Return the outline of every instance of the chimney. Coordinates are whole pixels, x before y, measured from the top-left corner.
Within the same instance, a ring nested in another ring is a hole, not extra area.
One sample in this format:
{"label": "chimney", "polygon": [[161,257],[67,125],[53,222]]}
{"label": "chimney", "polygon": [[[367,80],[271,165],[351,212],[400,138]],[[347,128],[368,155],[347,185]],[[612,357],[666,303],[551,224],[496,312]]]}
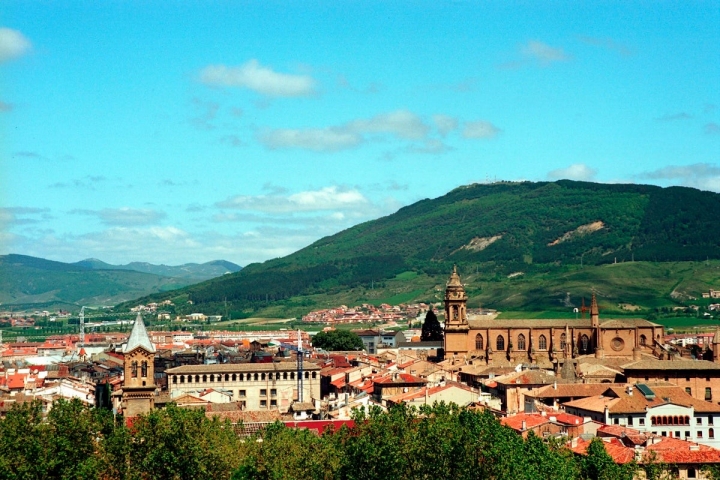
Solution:
{"label": "chimney", "polygon": [[571,448],[576,448],[578,445],[578,439],[577,437],[573,437],[571,441]]}
{"label": "chimney", "polygon": [[557,381],[555,381],[553,385],[554,390],[557,390]]}
{"label": "chimney", "polygon": [[629,396],[632,396],[633,394],[633,386],[631,385],[629,385],[626,387],[626,391]]}
{"label": "chimney", "polygon": [[521,426],[521,430],[523,431],[527,430],[527,422],[524,420],[523,419]]}

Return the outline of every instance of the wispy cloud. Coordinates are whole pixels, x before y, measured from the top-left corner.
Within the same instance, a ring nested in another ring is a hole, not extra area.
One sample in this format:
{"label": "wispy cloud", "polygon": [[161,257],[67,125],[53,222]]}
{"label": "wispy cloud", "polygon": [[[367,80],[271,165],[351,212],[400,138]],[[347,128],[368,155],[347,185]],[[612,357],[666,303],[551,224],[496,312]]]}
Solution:
{"label": "wispy cloud", "polygon": [[550,171],[547,175],[548,179],[553,180],[565,179],[583,181],[592,181],[596,178],[597,170],[588,166],[583,163],[577,163],[565,168],[557,169]]}
{"label": "wispy cloud", "polygon": [[122,207],[118,208],[106,208],[98,210],[80,209],[73,210],[69,213],[95,216],[104,224],[112,226],[140,226],[157,224],[167,216],[165,212],[152,209],[138,209],[127,207]]}
{"label": "wispy cloud", "polygon": [[333,152],[355,147],[360,144],[363,140],[361,136],[355,133],[339,128],[325,128],[321,129],[269,129],[261,131],[258,135],[258,140],[266,147],[272,149],[282,149],[297,148],[310,150],[318,152]]}
{"label": "wispy cloud", "polygon": [[50,185],[49,184],[49,188],[82,188],[95,189],[98,184],[102,183],[107,181],[107,178],[103,176],[95,176],[89,175],[84,177],[70,180],[66,181],[56,182]]}
{"label": "wispy cloud", "polygon": [[437,139],[426,139],[420,144],[416,144],[410,145],[407,149],[410,153],[433,154],[441,154],[446,153],[454,149],[447,145],[442,141]]}
{"label": "wispy cloud", "polygon": [[704,126],[704,130],[705,134],[712,135],[720,135],[720,127],[717,123],[711,122],[709,123],[708,123]]}
{"label": "wispy cloud", "polygon": [[449,133],[454,130],[458,128],[458,122],[457,118],[453,117],[443,114],[437,114],[432,117],[437,129],[439,134],[444,137]]}
{"label": "wispy cloud", "polygon": [[526,57],[538,62],[541,66],[548,66],[554,63],[567,61],[571,58],[562,48],[552,47],[542,42],[535,40],[531,40],[521,47],[521,53]]}
{"label": "wispy cloud", "polygon": [[276,97],[286,97],[307,96],[315,93],[316,83],[310,75],[296,75],[276,72],[270,68],[262,66],[257,60],[253,59],[240,66],[232,67],[221,65],[211,65],[204,68],[200,73],[200,81],[206,85],[245,88],[267,96]]}
{"label": "wispy cloud", "polygon": [[720,192],[720,166],[714,164],[704,163],[698,163],[696,164],[664,167],[653,171],[643,173],[638,177],[647,179],[660,180],[668,180],[675,184],[706,190]]}
{"label": "wispy cloud", "polygon": [[216,118],[219,108],[219,104],[211,101],[206,101],[196,97],[193,97],[191,101],[196,113],[194,117],[190,119],[191,124],[197,128],[204,130],[211,130],[216,127],[211,122]]}
{"label": "wispy cloud", "polygon": [[628,56],[632,55],[631,49],[624,45],[617,42],[610,38],[600,38],[588,36],[579,36],[578,39],[582,42],[589,45],[600,47],[613,51],[623,56]]}
{"label": "wispy cloud", "polygon": [[463,127],[462,134],[463,137],[469,139],[490,139],[495,137],[502,131],[498,127],[487,121],[480,120],[476,121],[466,122]]}
{"label": "wispy cloud", "polygon": [[36,224],[44,220],[51,219],[50,210],[46,208],[20,207],[0,207],[0,225],[7,227],[15,225],[19,225]]}
{"label": "wispy cloud", "polygon": [[31,50],[32,46],[31,42],[19,31],[2,27],[0,30],[0,63],[4,62],[23,56]]}
{"label": "wispy cloud", "polygon": [[368,119],[361,119],[350,122],[345,128],[352,132],[367,134],[390,134],[402,139],[422,139],[427,135],[430,129],[422,120],[418,115],[406,110],[400,110],[392,112],[378,115]]}
{"label": "wispy cloud", "polygon": [[365,209],[371,205],[368,199],[357,190],[335,186],[331,186],[312,191],[305,191],[287,195],[276,194],[252,196],[238,195],[217,203],[216,207],[262,212],[266,213],[311,212],[334,210],[350,210]]}
{"label": "wispy cloud", "polygon": [[664,122],[670,122],[682,120],[689,120],[695,118],[690,113],[684,112],[681,112],[673,114],[668,114],[661,117],[657,118],[657,121]]}

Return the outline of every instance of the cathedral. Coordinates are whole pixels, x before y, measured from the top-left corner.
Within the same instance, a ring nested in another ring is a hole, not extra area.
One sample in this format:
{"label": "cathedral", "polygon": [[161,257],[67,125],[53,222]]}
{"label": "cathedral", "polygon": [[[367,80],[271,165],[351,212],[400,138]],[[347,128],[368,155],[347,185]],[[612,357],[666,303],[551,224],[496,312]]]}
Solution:
{"label": "cathedral", "polygon": [[522,319],[502,320],[486,318],[480,315],[472,316],[467,313],[467,295],[455,267],[446,285],[445,300],[445,313],[444,342],[446,358],[464,357],[485,360],[488,364],[505,362],[516,363],[564,363],[564,359],[569,359],[585,355],[593,355],[597,358],[625,358],[629,360],[640,360],[643,353],[652,354],[655,346],[663,342],[663,326],[641,319],[610,319],[600,320],[598,304],[594,293],[591,302],[589,319]]}

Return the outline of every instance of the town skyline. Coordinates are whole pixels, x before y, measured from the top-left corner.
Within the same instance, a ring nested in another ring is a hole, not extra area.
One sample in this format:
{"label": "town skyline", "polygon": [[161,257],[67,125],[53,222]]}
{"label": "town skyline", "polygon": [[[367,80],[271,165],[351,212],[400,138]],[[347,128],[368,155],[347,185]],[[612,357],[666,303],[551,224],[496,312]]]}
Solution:
{"label": "town skyline", "polygon": [[423,3],[304,4],[187,2],[170,8],[166,4],[6,2],[0,30],[0,127],[1,141],[0,254],[18,253],[71,263],[93,256],[111,264],[138,261],[173,264],[224,259],[242,265],[288,255],[320,238],[385,215],[424,198],[440,196],[458,186],[476,182],[562,179],[680,185],[720,192],[720,94],[716,84],[720,74],[720,2],[623,4]]}

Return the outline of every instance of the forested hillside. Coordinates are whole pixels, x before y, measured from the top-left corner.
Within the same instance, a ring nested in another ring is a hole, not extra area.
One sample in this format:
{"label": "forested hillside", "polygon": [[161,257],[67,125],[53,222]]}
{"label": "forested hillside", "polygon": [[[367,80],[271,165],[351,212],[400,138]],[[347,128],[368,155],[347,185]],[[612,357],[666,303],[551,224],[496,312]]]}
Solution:
{"label": "forested hillside", "polygon": [[[482,272],[486,279],[518,272],[526,274],[554,271],[576,265],[590,266],[635,261],[663,262],[678,261],[698,261],[720,258],[720,226],[713,213],[720,211],[720,194],[681,187],[664,188],[645,185],[602,184],[564,181],[478,184],[457,188],[441,198],[423,200],[381,219],[364,223],[323,239],[287,257],[249,266],[239,272],[182,290],[182,295],[193,302],[196,309],[212,309],[228,301],[236,313],[247,314],[289,301],[292,307],[314,304],[312,296],[333,294],[357,287],[384,288],[386,282],[406,272],[442,281],[455,263],[464,271]],[[427,299],[428,291],[422,289],[415,297]]]}

